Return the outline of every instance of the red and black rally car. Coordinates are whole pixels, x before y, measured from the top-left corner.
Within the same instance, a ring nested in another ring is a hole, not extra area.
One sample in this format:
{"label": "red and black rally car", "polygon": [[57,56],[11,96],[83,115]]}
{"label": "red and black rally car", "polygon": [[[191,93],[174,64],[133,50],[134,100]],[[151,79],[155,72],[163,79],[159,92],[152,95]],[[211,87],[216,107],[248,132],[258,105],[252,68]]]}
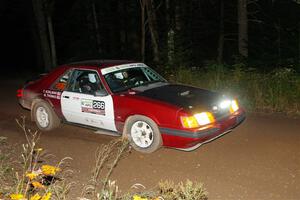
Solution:
{"label": "red and black rally car", "polygon": [[142,63],[123,61],[95,60],[68,64],[58,67],[48,74],[26,84],[18,92],[19,101],[22,106],[30,110],[32,118],[40,130],[47,131],[58,127],[61,122],[66,122],[106,130],[121,136],[127,136],[130,140],[132,146],[139,151],[149,153],[155,151],[162,145],[189,151],[197,148],[202,144],[224,135],[242,122],[245,118],[245,113],[236,100],[214,92],[190,86],[169,83],[151,68]]}

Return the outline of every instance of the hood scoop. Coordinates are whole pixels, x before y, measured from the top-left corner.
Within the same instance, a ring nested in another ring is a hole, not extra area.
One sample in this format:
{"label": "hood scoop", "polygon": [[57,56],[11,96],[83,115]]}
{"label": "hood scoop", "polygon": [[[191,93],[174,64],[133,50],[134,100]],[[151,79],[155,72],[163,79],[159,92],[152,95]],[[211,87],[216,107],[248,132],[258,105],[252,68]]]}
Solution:
{"label": "hood scoop", "polygon": [[190,95],[190,91],[189,90],[179,93],[180,96],[189,96]]}

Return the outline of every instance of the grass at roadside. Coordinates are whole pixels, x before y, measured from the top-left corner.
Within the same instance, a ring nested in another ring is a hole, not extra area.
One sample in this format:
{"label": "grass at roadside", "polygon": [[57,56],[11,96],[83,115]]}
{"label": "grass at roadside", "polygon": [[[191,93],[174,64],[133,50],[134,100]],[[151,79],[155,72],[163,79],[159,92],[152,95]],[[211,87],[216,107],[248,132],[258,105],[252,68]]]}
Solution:
{"label": "grass at roadside", "polygon": [[230,68],[215,64],[201,69],[192,69],[181,68],[177,70],[171,79],[181,83],[188,84],[208,89],[217,91],[237,97],[245,108],[249,111],[254,112],[280,112],[295,115],[300,115],[300,75],[291,68],[280,68],[267,73],[263,73],[253,69],[248,69],[241,65],[235,65]]}
{"label": "grass at roadside", "polygon": [[71,199],[72,193],[72,187],[76,184],[83,185],[81,196],[75,199],[82,200],[178,200],[182,199],[207,200],[207,192],[201,183],[193,182],[188,180],[184,183],[180,183],[176,184],[170,181],[161,181],[158,186],[151,190],[147,190],[140,184],[136,184],[132,186],[132,190],[120,195],[116,181],[110,180],[110,176],[121,158],[128,155],[130,150],[128,141],[124,139],[113,140],[108,144],[100,146],[96,153],[95,165],[92,170],[90,180],[86,183],[75,183],[72,179],[72,166],[71,158],[65,158],[58,162],[51,160],[52,156],[48,155],[39,145],[40,132],[33,131],[26,127],[25,122],[25,118],[20,118],[17,122],[24,134],[26,141],[22,146],[22,152],[16,152],[12,146],[6,142],[8,138],[0,137],[0,200],[62,200]]}

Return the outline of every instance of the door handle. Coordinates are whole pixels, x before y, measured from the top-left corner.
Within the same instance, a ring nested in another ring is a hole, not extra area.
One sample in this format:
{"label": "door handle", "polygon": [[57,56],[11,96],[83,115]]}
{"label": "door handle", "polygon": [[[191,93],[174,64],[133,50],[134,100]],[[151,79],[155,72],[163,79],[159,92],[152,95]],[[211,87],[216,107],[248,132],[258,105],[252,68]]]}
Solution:
{"label": "door handle", "polygon": [[63,98],[69,99],[71,97],[67,96],[63,96]]}

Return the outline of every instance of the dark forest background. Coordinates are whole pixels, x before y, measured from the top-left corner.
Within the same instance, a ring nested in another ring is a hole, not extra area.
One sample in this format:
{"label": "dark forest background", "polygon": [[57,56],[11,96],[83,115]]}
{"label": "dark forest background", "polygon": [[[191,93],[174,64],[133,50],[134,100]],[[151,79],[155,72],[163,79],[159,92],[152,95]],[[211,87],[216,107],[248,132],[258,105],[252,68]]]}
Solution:
{"label": "dark forest background", "polygon": [[20,69],[38,71],[49,70],[57,65],[85,59],[122,59],[143,61],[158,68],[199,67],[212,63],[229,64],[243,63],[259,69],[268,70],[282,66],[290,66],[299,71],[300,59],[300,2],[295,0],[165,0],[48,0],[2,0],[0,4],[1,35],[1,67],[8,69]]}

